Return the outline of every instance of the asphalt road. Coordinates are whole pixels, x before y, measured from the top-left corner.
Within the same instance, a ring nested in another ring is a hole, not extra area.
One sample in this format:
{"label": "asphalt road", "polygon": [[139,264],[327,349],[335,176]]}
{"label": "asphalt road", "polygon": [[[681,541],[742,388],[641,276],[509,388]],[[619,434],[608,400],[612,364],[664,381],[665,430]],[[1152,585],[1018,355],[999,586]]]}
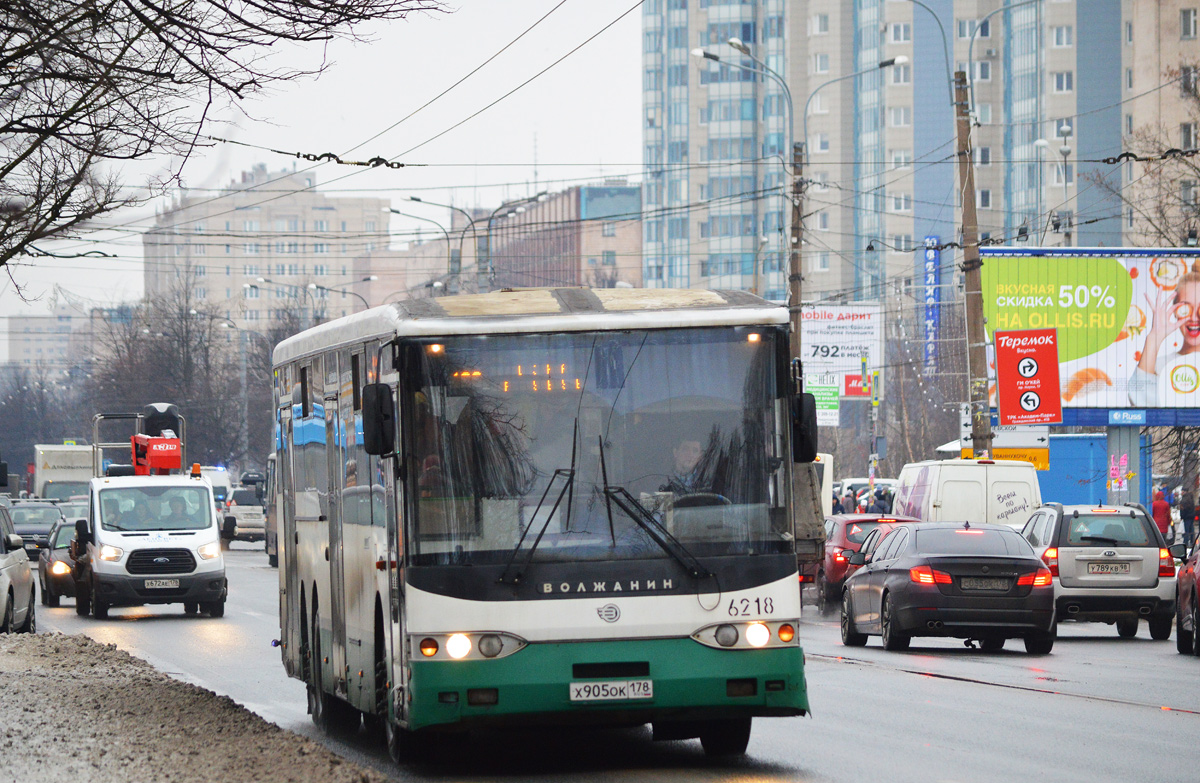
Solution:
{"label": "asphalt road", "polygon": [[57,610],[38,606],[41,631],[82,632],[144,658],[159,669],[232,698],[284,728],[321,740],[339,753],[403,781],[427,780],[666,781],[936,781],[1189,781],[1200,777],[1200,660],[1176,654],[1173,641],[1152,642],[1144,622],[1136,639],[1118,640],[1114,627],[1101,624],[1062,624],[1053,655],[1027,657],[1019,640],[997,654],[968,649],[956,640],[916,640],[908,653],[886,653],[874,637],[866,648],[843,648],[835,621],[810,610],[801,625],[813,718],[756,720],[747,758],[714,764],[704,757],[697,742],[651,743],[648,730],[580,731],[550,730],[484,734],[445,748],[436,763],[394,767],[374,738],[330,739],[317,732],[307,717],[304,687],[284,674],[277,649],[269,644],[277,635],[277,572],[267,566],[261,548],[237,543],[227,557],[230,597],[225,618],[188,617],[179,606],[115,609],[104,622],[76,616],[70,598]]}

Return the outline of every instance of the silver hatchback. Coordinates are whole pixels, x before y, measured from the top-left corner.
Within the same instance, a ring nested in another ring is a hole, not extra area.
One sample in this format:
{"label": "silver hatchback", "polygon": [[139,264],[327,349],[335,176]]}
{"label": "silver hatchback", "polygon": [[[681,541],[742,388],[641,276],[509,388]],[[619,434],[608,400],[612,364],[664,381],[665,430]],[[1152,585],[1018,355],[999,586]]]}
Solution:
{"label": "silver hatchback", "polygon": [[0,632],[6,633],[11,632],[32,633],[36,632],[35,601],[35,585],[29,560],[21,537],[16,533],[6,508],[0,506]]}

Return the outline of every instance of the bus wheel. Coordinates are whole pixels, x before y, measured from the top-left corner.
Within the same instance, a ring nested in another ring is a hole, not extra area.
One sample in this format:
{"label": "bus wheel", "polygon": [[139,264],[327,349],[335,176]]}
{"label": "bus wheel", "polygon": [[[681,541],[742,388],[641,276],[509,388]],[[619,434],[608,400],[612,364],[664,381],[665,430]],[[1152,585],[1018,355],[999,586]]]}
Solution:
{"label": "bus wheel", "polygon": [[316,617],[314,614],[313,621],[311,649],[313,653],[310,668],[311,675],[308,684],[308,708],[314,724],[324,732],[330,734],[348,735],[357,731],[361,718],[361,713],[355,708],[324,690],[320,638],[319,631],[316,627]]}
{"label": "bus wheel", "polygon": [[706,757],[723,757],[744,755],[750,738],[752,718],[707,720],[700,729],[700,740]]}

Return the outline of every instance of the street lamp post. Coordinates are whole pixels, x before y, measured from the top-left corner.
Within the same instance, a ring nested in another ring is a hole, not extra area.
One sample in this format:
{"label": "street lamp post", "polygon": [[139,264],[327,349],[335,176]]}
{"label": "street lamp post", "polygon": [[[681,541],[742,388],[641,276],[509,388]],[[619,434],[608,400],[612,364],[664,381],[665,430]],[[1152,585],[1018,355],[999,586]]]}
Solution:
{"label": "street lamp post", "polygon": [[307,287],[310,291],[318,291],[347,293],[358,298],[363,303],[364,309],[369,309],[370,305],[367,299],[359,293],[352,291],[344,290],[346,287],[355,285],[363,282],[371,282],[379,279],[376,275],[370,275],[357,280],[344,283],[333,286],[326,286],[318,284],[314,282],[309,283]]}
{"label": "street lamp post", "polygon": [[975,76],[973,64],[973,47],[979,31],[990,18],[998,13],[1015,9],[1023,6],[1041,2],[1041,0],[1023,0],[1020,2],[1005,4],[982,17],[977,23],[971,34],[968,46],[967,71],[969,94],[969,109],[973,113],[976,105],[974,93],[974,86]]}
{"label": "street lamp post", "polygon": [[[413,202],[436,206],[456,211],[466,217],[467,222],[460,232],[459,245],[457,249],[457,257],[451,254],[449,266],[454,285],[448,293],[457,293],[461,285],[462,252],[465,239],[468,231],[473,231],[476,220],[475,216],[463,209],[450,204],[444,204],[409,195],[408,200]],[[475,262],[478,263],[478,256]]]}
{"label": "street lamp post", "polygon": [[[301,321],[301,328],[306,329],[311,327],[315,321],[316,315],[317,303],[315,298],[308,289],[302,286],[290,286],[292,288],[302,291],[306,296],[312,300],[312,310],[305,309]],[[290,287],[286,284],[280,283],[264,277],[258,277],[255,282],[271,286],[276,290],[282,290],[287,291]],[[243,288],[248,289],[259,289],[259,285],[251,284],[243,284]]]}
{"label": "street lamp post", "polygon": [[447,246],[447,276],[455,274],[453,257],[449,232],[441,223],[431,218],[411,214],[402,212],[393,208],[388,208],[390,213],[432,223],[440,229],[444,235]]}
{"label": "street lamp post", "polygon": [[[547,195],[549,191],[542,191],[532,196],[503,202],[489,214],[486,226],[485,239],[485,248],[488,277],[488,287],[490,291],[495,281],[495,273],[492,248],[492,230],[493,222],[500,213],[504,212],[503,217],[525,211],[524,204],[534,203],[540,201]],[[477,265],[479,256],[477,251]]]}

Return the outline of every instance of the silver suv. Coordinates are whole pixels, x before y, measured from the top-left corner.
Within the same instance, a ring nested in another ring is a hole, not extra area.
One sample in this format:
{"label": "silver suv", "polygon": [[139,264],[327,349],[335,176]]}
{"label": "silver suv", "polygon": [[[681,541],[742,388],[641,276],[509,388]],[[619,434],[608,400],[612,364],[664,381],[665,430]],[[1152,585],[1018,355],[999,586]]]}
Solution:
{"label": "silver suv", "polygon": [[1072,620],[1115,623],[1120,637],[1129,638],[1137,634],[1139,618],[1146,618],[1152,639],[1166,640],[1171,634],[1176,588],[1175,559],[1149,515],[1141,505],[1108,506],[1069,505],[1050,503],[1038,508],[1021,531],[1050,570],[1054,580],[1057,621]]}
{"label": "silver suv", "polygon": [[228,540],[257,541],[263,540],[265,522],[262,501],[253,487],[239,487],[233,489],[227,503],[224,518],[223,538]]}

